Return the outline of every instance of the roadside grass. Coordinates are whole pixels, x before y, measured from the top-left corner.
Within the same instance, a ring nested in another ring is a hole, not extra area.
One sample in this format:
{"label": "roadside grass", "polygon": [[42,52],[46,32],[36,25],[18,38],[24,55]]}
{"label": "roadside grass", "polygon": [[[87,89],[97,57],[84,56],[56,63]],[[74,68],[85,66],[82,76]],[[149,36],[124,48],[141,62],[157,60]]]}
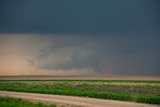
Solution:
{"label": "roadside grass", "polygon": [[17,98],[5,97],[0,97],[0,107],[56,107],[56,105],[50,104],[44,104],[40,102],[31,102]]}
{"label": "roadside grass", "polygon": [[[90,97],[94,98],[109,99],[127,101],[140,102],[145,103],[156,104],[160,104],[160,86],[159,81],[149,82],[151,81],[139,81],[142,83],[149,83],[149,84],[141,86],[136,84],[140,83],[136,81],[132,81],[137,85],[118,85],[112,84],[113,80],[109,81],[108,80],[104,82],[97,80],[87,81],[89,80],[79,80],[81,81],[73,80],[59,80],[54,81],[54,80],[45,81],[39,80],[41,81],[36,80],[32,81],[24,81],[18,80],[10,81],[6,80],[8,81],[0,81],[0,90],[14,91],[21,92],[29,92],[36,93],[51,94],[64,95],[79,96]],[[122,83],[127,82],[123,80],[121,80],[119,81],[117,80],[113,82]],[[155,84],[156,82],[156,86]]]}

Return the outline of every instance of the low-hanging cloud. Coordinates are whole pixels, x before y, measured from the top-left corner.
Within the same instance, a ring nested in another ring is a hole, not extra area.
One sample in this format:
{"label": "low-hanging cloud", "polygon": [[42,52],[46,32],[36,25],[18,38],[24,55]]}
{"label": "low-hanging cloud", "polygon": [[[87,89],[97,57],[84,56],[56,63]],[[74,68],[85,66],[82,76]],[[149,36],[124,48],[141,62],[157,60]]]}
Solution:
{"label": "low-hanging cloud", "polygon": [[[160,67],[159,66],[160,60],[159,53],[160,55],[159,42],[159,37],[157,36],[141,36],[129,36],[125,35],[121,36],[101,36],[101,37],[74,35],[47,35],[25,34],[1,34],[0,37],[0,52],[1,57],[5,58],[1,63],[6,66],[6,68],[0,67],[1,72],[6,69],[8,70],[12,70],[7,68],[11,63],[15,63],[20,64],[21,67],[17,66],[14,71],[19,71],[19,73],[23,74],[22,70],[30,73],[34,72],[36,74],[43,72],[47,74],[69,73],[76,74],[93,74],[91,73],[100,74],[159,74]],[[14,58],[13,62],[12,60],[6,58],[11,54]],[[5,64],[2,62],[6,62]],[[21,64],[23,61],[23,65]]]}
{"label": "low-hanging cloud", "polygon": [[[126,36],[116,37],[110,37],[94,38],[90,36],[84,37],[72,37],[66,38],[62,36],[60,39],[55,42],[51,43],[50,44],[49,46],[41,50],[40,54],[37,58],[40,62],[45,60],[48,62],[46,62],[41,65],[40,64],[40,69],[73,69],[71,68],[77,69],[90,67],[94,69],[96,72],[103,73],[117,73],[121,74],[125,73],[125,74],[129,73],[136,74],[150,73],[154,71],[158,73],[159,66],[158,68],[159,55],[158,57],[159,50],[157,46],[159,44],[158,41],[153,38],[148,37],[144,38],[138,37],[140,36],[130,37]],[[47,50],[48,52],[44,51]]]}

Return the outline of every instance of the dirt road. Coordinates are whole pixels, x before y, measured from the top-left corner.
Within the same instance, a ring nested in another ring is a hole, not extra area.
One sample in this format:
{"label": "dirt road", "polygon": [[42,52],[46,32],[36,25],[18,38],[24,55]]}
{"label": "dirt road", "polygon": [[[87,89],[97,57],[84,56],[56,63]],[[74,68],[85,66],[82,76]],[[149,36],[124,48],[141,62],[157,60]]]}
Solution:
{"label": "dirt road", "polygon": [[69,96],[57,95],[40,94],[32,93],[13,92],[5,91],[0,91],[0,96],[6,96],[20,98],[33,101],[37,101],[51,103],[66,105],[69,107],[70,106],[74,106],[91,107],[159,107],[158,105],[154,105],[138,103],[130,102],[119,101],[111,100],[94,99],[92,98],[76,97]]}

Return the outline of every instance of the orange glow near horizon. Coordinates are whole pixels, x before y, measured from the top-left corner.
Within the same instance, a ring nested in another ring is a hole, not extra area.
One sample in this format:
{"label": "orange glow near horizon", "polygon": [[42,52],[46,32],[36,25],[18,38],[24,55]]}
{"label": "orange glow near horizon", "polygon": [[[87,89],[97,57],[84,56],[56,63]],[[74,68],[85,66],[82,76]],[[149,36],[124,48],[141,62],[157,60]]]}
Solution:
{"label": "orange glow near horizon", "polygon": [[27,63],[22,57],[14,55],[4,55],[6,56],[1,56],[0,69],[1,73],[0,71],[0,75],[15,75],[22,74],[26,71],[30,71],[31,69],[27,64]]}
{"label": "orange glow near horizon", "polygon": [[6,56],[1,56],[0,69],[0,75],[82,75],[93,74],[93,71],[95,71],[91,68],[76,69],[66,70],[47,70],[37,69],[32,66],[30,66],[24,58],[20,56],[12,55],[4,55]]}

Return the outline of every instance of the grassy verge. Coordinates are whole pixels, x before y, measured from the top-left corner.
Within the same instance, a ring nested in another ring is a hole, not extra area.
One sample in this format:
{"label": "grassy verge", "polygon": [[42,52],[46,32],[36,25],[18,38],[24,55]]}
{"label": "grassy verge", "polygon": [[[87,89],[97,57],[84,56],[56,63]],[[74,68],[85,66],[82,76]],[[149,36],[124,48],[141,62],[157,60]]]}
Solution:
{"label": "grassy verge", "polygon": [[6,97],[0,97],[0,107],[55,107],[57,106],[52,104],[50,105],[45,104],[38,102],[39,103],[35,103],[24,100],[16,98]]}
{"label": "grassy verge", "polygon": [[140,102],[145,103],[156,104],[160,104],[160,84],[158,84],[158,82],[149,82],[147,81],[142,83],[146,83],[144,84],[137,85],[137,83],[139,82],[134,82],[136,85],[131,85],[127,83],[126,85],[121,85],[122,81],[120,83],[119,81],[117,82],[121,84],[116,85],[110,81],[108,82],[109,81],[104,82],[98,81],[93,80],[92,82],[84,81],[66,81],[62,80],[64,81],[0,81],[0,90],[16,91],[21,92],[29,92],[36,93],[51,94],[64,95],[79,96],[90,97],[94,98],[109,99],[127,101]]}

